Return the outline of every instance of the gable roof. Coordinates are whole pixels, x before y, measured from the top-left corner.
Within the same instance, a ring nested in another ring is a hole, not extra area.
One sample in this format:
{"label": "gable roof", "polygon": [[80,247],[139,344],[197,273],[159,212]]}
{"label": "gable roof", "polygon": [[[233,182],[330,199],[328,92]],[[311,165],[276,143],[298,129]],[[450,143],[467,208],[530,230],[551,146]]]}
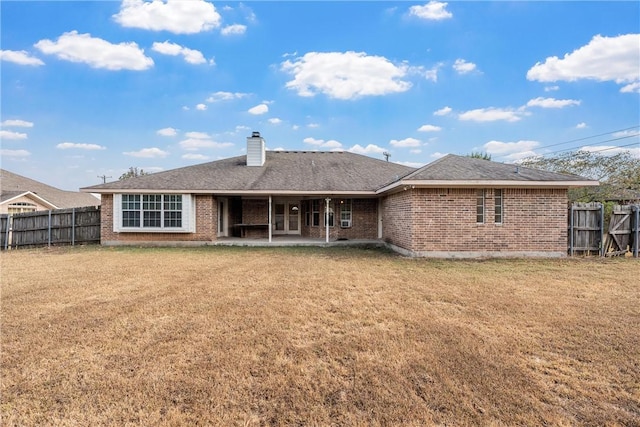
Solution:
{"label": "gable roof", "polygon": [[5,170],[0,168],[0,203],[4,203],[23,194],[34,194],[39,198],[44,200],[56,208],[68,208],[100,205],[100,200],[94,196],[90,194],[62,190]]}
{"label": "gable roof", "polygon": [[501,163],[480,159],[449,154],[405,176],[400,180],[381,189],[381,191],[387,191],[398,186],[407,185],[434,186],[489,186],[494,185],[516,187],[555,187],[562,188],[598,185],[598,182],[577,175],[563,174],[524,167],[518,165]]}
{"label": "gable roof", "polygon": [[276,192],[283,194],[314,194],[335,193],[353,194],[362,193],[375,194],[375,190],[416,170],[402,165],[348,152],[267,151],[264,166],[246,166],[246,156],[240,156],[202,164],[175,169],[84,188],[80,190],[101,193],[118,193],[124,190],[137,192],[156,191],[202,193],[266,194]]}

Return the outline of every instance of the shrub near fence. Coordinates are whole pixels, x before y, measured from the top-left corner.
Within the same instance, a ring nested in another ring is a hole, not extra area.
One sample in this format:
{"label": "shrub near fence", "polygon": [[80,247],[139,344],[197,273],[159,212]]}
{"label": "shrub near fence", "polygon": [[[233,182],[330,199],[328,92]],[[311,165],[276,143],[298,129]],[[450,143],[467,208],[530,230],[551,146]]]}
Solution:
{"label": "shrub near fence", "polygon": [[1,223],[3,236],[1,249],[38,246],[61,245],[67,244],[71,245],[82,244],[100,243],[100,207],[91,206],[87,207],[54,210],[15,214],[7,218],[3,215]]}

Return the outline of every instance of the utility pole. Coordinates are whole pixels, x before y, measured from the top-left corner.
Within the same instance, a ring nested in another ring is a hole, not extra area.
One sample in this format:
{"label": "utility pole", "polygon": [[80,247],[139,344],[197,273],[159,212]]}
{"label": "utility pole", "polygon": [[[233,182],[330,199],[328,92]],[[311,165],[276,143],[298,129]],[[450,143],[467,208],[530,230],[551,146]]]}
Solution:
{"label": "utility pole", "polygon": [[100,177],[103,181],[103,183],[106,183],[106,179],[108,178],[112,178],[111,176],[101,175],[103,176],[98,176],[99,179]]}
{"label": "utility pole", "polygon": [[390,153],[385,151],[384,153],[383,151],[383,157],[384,155],[387,162],[389,161],[389,157],[392,155]]}

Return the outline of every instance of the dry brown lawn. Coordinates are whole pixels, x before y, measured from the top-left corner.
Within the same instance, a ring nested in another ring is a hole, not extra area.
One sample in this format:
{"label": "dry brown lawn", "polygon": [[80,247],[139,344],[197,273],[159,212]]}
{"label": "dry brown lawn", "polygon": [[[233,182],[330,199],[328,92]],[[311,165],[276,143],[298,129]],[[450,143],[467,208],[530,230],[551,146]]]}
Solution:
{"label": "dry brown lawn", "polygon": [[407,259],[383,251],[346,248],[200,248],[196,249],[89,247],[8,251],[1,254],[1,425],[120,425],[171,426],[196,425],[246,426],[549,425],[640,425],[640,261],[632,259],[605,259],[448,261]]}

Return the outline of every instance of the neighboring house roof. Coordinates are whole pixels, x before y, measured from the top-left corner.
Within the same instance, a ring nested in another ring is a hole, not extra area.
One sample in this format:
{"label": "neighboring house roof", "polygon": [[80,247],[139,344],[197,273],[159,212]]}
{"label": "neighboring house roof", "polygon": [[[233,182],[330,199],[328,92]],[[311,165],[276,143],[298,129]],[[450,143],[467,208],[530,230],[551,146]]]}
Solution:
{"label": "neighboring house roof", "polygon": [[267,151],[264,166],[246,166],[246,155],[142,176],[85,188],[81,190],[99,193],[116,193],[122,190],[149,191],[239,193],[264,193],[277,192],[285,194],[303,193],[308,194],[319,193],[363,193],[374,194],[376,189],[416,170],[402,165],[348,152]]}
{"label": "neighboring house roof", "polygon": [[35,195],[39,198],[44,200],[57,208],[65,208],[91,206],[95,206],[100,205],[100,200],[91,194],[62,190],[5,170],[0,168],[0,203],[4,203],[13,199],[22,194],[29,193]]}
{"label": "neighboring house roof", "polygon": [[406,185],[451,187],[496,185],[518,187],[552,187],[565,188],[577,186],[597,185],[596,181],[573,175],[566,175],[455,155],[448,155],[419,169],[347,152],[266,151],[266,160],[263,166],[246,166],[246,155],[137,177],[84,188],[80,190],[98,193],[145,192],[166,192],[258,194],[278,193],[283,194],[380,194]]}
{"label": "neighboring house roof", "polygon": [[557,187],[561,188],[598,185],[598,182],[576,175],[558,173],[524,167],[514,164],[507,164],[463,156],[449,154],[405,176],[400,180],[387,186],[381,190],[386,191],[398,186],[411,185],[428,186],[432,187],[439,186],[480,186],[495,185],[513,187]]}

